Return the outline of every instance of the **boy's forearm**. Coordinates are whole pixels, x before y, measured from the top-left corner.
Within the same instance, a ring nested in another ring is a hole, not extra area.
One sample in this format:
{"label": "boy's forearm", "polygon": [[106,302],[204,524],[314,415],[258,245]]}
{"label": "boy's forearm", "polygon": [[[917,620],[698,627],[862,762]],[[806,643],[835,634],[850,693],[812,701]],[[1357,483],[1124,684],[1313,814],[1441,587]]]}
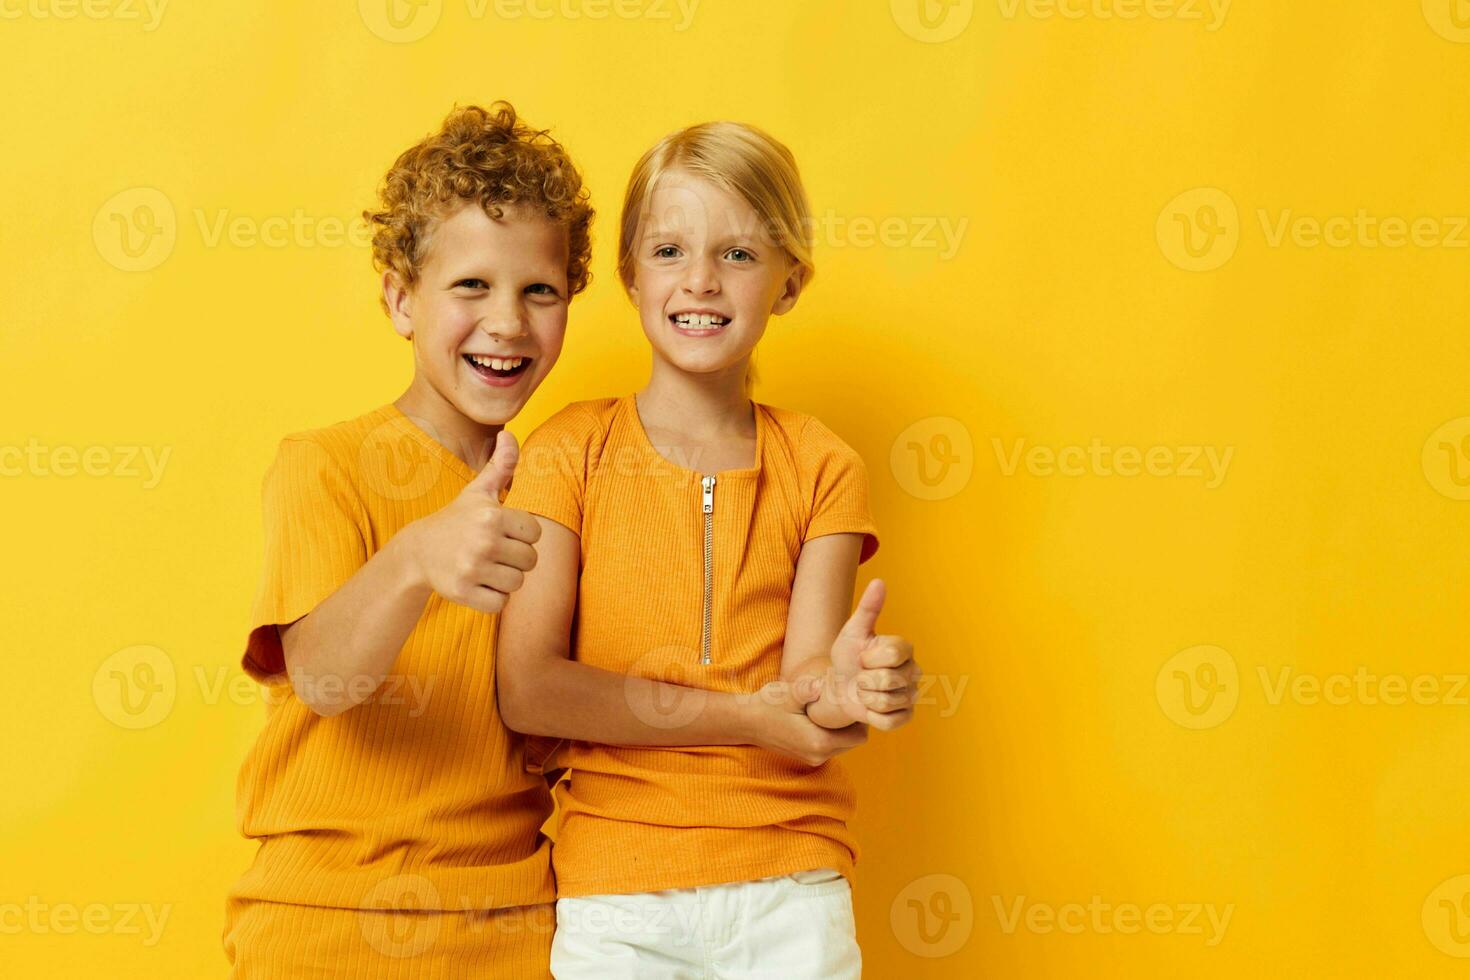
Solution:
{"label": "boy's forearm", "polygon": [[406,527],[306,617],[282,632],[287,671],[297,695],[316,713],[326,716],[336,715],[368,699],[381,685],[422,614],[431,590],[416,570]]}
{"label": "boy's forearm", "polygon": [[509,726],[526,734],[631,746],[739,745],[755,743],[754,698],[672,684],[647,678],[626,675],[555,657],[536,665],[533,677],[524,676],[509,684],[501,677],[501,709]]}

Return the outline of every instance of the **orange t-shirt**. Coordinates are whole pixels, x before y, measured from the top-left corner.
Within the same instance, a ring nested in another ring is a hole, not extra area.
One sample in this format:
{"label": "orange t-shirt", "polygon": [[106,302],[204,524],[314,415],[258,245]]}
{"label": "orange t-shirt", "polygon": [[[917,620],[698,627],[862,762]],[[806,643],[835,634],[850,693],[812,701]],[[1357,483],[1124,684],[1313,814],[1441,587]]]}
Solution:
{"label": "orange t-shirt", "polygon": [[433,595],[385,681],[368,700],[331,719],[315,715],[296,695],[285,673],[277,627],[309,614],[408,523],[449,504],[473,476],[467,465],[390,404],[349,422],[284,438],[264,484],[265,554],[263,582],[252,614],[243,667],[268,686],[268,720],[239,774],[237,816],[242,833],[261,842],[253,865],[231,892],[234,897],[343,908],[483,909],[546,903],[554,898],[548,842],[538,830],[552,809],[544,779],[524,771],[523,742],[500,722],[494,686],[494,618]]}
{"label": "orange t-shirt", "polygon": [[[571,650],[573,658],[596,667],[724,692],[753,692],[779,677],[795,565],[805,541],[841,531],[865,534],[863,561],[877,548],[862,460],[822,423],[808,416],[756,403],[756,465],[717,473],[708,489],[701,473],[666,461],[650,443],[631,397],[573,403],[547,421],[527,441],[506,503],[565,525],[580,537],[581,572]],[[810,868],[833,867],[850,876],[858,850],[847,825],[856,804],[850,780],[836,761],[812,768],[752,745],[640,749],[573,741],[562,748],[557,761],[570,771],[556,789],[559,817],[553,861],[560,896],[640,892],[752,879]],[[677,725],[679,706],[661,723]]]}

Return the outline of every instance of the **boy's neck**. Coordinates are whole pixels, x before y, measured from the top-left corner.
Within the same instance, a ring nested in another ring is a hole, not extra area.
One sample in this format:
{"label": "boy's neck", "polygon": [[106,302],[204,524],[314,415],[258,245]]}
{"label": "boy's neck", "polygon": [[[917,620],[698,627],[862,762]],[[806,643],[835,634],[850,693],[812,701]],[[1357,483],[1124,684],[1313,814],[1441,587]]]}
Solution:
{"label": "boy's neck", "polygon": [[755,429],[745,382],[748,360],[722,371],[709,373],[695,373],[683,371],[655,355],[649,382],[636,394],[639,411],[645,425],[683,433],[694,438],[712,437],[731,434],[750,435]]}
{"label": "boy's neck", "polygon": [[479,472],[491,457],[498,434],[504,426],[482,424],[468,417],[419,377],[415,377],[413,383],[393,404],[429,435],[463,461],[475,472]]}

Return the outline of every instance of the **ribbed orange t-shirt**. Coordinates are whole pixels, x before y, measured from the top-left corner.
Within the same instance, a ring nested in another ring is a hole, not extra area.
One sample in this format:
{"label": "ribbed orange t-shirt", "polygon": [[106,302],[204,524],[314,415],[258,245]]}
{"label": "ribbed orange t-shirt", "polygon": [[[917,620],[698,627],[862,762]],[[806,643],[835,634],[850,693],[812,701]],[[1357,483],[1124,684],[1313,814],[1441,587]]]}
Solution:
{"label": "ribbed orange t-shirt", "polygon": [[[811,417],[761,404],[754,405],[757,441],[755,466],[709,474],[669,462],[650,443],[632,397],[572,403],[528,438],[506,502],[571,528],[580,538],[581,571],[571,653],[576,660],[601,668],[719,691],[752,692],[779,677],[794,572],[804,541],[838,532],[864,533],[863,561],[877,548],[863,463],[830,429]],[[847,826],[856,802],[849,778],[836,761],[813,768],[752,745],[640,749],[572,741],[557,756],[569,772],[556,788],[559,816],[553,859],[560,896],[640,892],[746,880],[824,866],[851,875],[858,848]],[[678,704],[659,723],[679,724]]]}
{"label": "ribbed orange t-shirt", "polygon": [[301,619],[337,589],[406,524],[448,505],[474,475],[466,464],[390,404],[349,422],[284,438],[264,484],[265,556],[263,580],[252,614],[243,667],[268,686],[268,718],[239,775],[237,817],[242,833],[261,842],[253,865],[231,891],[234,897],[343,908],[485,909],[544,903],[554,899],[547,840],[538,832],[552,807],[544,780],[525,771],[522,740],[503,727],[494,688],[494,618],[434,595],[405,643],[388,679],[363,703],[333,718],[318,717],[296,696],[284,670],[277,626]]}

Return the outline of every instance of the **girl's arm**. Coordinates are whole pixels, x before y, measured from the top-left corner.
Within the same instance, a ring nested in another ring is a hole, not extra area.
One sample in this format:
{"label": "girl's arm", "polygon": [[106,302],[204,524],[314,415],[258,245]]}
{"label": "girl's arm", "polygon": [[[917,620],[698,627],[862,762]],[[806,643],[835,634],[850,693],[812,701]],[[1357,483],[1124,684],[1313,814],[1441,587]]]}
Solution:
{"label": "girl's arm", "polygon": [[815,766],[865,741],[866,731],[851,724],[834,731],[815,724],[804,714],[804,704],[783,685],[775,682],[754,695],[737,695],[688,687],[607,671],[569,659],[570,634],[578,586],[580,540],[572,530],[549,519],[536,517],[541,527],[536,564],[501,613],[497,646],[497,691],[502,718],[507,726],[521,733],[630,746],[669,746],[756,744]]}
{"label": "girl's arm", "polygon": [[820,692],[807,706],[808,717],[823,727],[839,728],[862,722],[882,730],[892,730],[911,720],[919,670],[912,658],[912,646],[900,636],[878,636],[873,632],[887,592],[881,580],[871,581],[851,617],[847,609],[854,588],[863,534],[836,533],[815,537],[804,544],[797,565],[790,603],[781,675],[805,700]]}

